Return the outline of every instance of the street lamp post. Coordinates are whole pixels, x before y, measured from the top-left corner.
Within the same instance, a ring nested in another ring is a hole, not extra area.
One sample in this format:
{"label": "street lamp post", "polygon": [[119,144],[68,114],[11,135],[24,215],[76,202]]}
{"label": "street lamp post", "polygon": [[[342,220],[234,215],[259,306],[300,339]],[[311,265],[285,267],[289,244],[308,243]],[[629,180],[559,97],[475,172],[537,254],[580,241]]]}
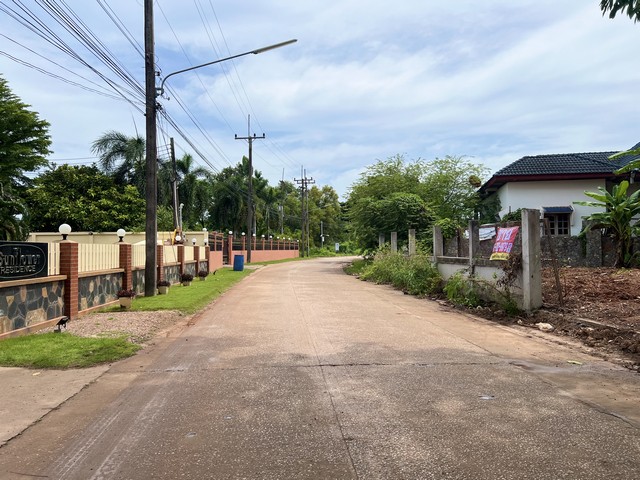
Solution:
{"label": "street lamp post", "polygon": [[144,0],[144,12],[145,16],[144,27],[145,49],[145,80],[146,149],[145,199],[146,203],[145,242],[145,296],[154,296],[156,292],[157,266],[156,248],[157,238],[157,148],[156,144],[157,130],[157,97],[164,94],[164,85],[169,78],[175,75],[199,68],[230,60],[251,54],[258,54],[295,43],[298,39],[293,39],[220,59],[173,72],[164,77],[159,88],[156,88],[156,80],[154,40],[153,0]]}

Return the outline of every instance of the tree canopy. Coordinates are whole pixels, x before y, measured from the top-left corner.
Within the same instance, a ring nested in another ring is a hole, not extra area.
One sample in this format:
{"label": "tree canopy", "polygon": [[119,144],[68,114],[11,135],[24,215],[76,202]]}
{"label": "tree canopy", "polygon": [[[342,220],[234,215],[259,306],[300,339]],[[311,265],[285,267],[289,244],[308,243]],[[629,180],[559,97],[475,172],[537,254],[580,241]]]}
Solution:
{"label": "tree canopy", "polygon": [[144,230],[145,203],[133,185],[119,185],[110,177],[104,174],[95,166],[75,166],[63,165],[44,173],[35,179],[34,186],[27,191],[27,200],[28,222],[33,231],[57,231],[59,224],[69,223],[75,231],[114,231],[120,228],[128,230]]}
{"label": "tree canopy", "polygon": [[29,110],[29,106],[21,101],[10,89],[6,80],[0,77],[0,195],[2,203],[0,210],[0,239],[13,240],[26,238],[27,231],[20,218],[24,213],[24,205],[20,198],[25,188],[32,182],[26,174],[48,164],[46,157],[50,152],[49,148],[51,141],[48,131],[49,123],[39,118],[37,113]]}
{"label": "tree canopy", "polygon": [[623,13],[626,11],[627,15],[636,22],[640,19],[640,0],[600,0],[600,7],[603,14],[609,13],[609,18],[615,18],[618,12]]}
{"label": "tree canopy", "polygon": [[355,239],[362,248],[375,248],[380,233],[388,234],[395,230],[401,239],[406,238],[408,229],[415,229],[428,237],[430,228],[436,221],[452,228],[463,226],[474,216],[479,203],[479,198],[476,191],[478,181],[486,172],[486,168],[474,164],[461,157],[448,156],[428,162],[421,159],[407,162],[402,155],[396,155],[384,161],[378,161],[365,170],[351,188],[348,202],[349,214]]}

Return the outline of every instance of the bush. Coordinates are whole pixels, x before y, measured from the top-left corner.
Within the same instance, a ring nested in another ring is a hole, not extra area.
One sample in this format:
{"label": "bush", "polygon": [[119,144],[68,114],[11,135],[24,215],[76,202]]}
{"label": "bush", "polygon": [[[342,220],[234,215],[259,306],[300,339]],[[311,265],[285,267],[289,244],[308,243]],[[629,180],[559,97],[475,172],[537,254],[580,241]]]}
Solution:
{"label": "bush", "polygon": [[405,257],[400,254],[394,254],[382,249],[375,255],[372,263],[364,267],[361,275],[361,279],[383,284],[389,284],[407,293],[414,295],[424,295],[437,293],[441,292],[441,277],[436,268],[429,257],[418,255],[411,257]]}
{"label": "bush", "polygon": [[157,287],[170,287],[171,285],[172,284],[168,281],[166,280],[162,280],[157,282]]}
{"label": "bush", "polygon": [[476,284],[471,279],[466,278],[462,273],[458,272],[449,279],[444,287],[444,291],[447,296],[448,300],[457,305],[471,307],[476,307],[482,305],[482,301],[478,292]]}
{"label": "bush", "polygon": [[136,296],[136,294],[135,290],[131,289],[128,290],[122,289],[118,291],[116,295],[118,298],[125,297],[130,297],[132,298]]}
{"label": "bush", "polygon": [[194,278],[192,274],[187,273],[183,273],[180,278],[181,278],[181,282],[191,282],[193,279]]}

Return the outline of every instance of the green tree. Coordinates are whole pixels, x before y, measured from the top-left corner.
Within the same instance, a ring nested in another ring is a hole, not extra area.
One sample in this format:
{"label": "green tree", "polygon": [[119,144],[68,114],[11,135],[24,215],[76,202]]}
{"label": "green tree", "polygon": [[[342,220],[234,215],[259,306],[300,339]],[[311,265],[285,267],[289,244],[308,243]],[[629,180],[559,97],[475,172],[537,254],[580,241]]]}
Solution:
{"label": "green tree", "polygon": [[99,165],[103,172],[111,176],[119,184],[130,184],[136,186],[141,193],[144,194],[145,188],[145,159],[146,155],[145,146],[145,139],[141,136],[129,137],[120,132],[114,131],[108,131],[92,143],[91,151],[99,157]]}
{"label": "green tree", "polygon": [[582,233],[594,229],[606,229],[611,233],[616,245],[616,267],[629,267],[633,262],[633,257],[631,252],[633,227],[632,222],[636,216],[640,215],[640,190],[628,195],[629,182],[623,181],[618,185],[613,186],[611,193],[602,187],[598,187],[599,192],[583,192],[588,196],[597,201],[584,201],[574,202],[574,204],[605,209],[605,211],[592,214],[587,218],[590,222]]}
{"label": "green tree", "polygon": [[28,221],[32,230],[47,231],[56,231],[61,223],[69,223],[75,231],[114,231],[120,228],[131,230],[139,230],[144,229],[145,203],[134,186],[130,185],[120,186],[110,177],[104,174],[95,166],[76,166],[62,165],[38,176],[34,181],[34,186],[27,191],[27,203]]}
{"label": "green tree", "polygon": [[203,228],[207,217],[207,212],[211,204],[211,175],[209,171],[202,167],[197,167],[191,154],[186,154],[181,158],[176,161],[176,166],[178,186],[178,194],[179,202],[184,204],[183,211],[183,230],[199,228]]}
{"label": "green tree", "polygon": [[[468,220],[475,217],[480,200],[476,192],[476,186],[487,170],[483,167],[472,163],[461,157],[449,156],[429,162],[420,159],[407,163],[401,155],[397,155],[385,161],[379,161],[365,170],[358,181],[351,187],[348,203],[348,209],[352,230],[351,234],[361,248],[372,248],[376,246],[379,234],[396,231],[400,241],[407,239],[409,229],[416,228],[423,238],[430,237],[430,227],[436,222],[451,229],[466,225]],[[397,221],[392,220],[397,211]]]}
{"label": "green tree", "polygon": [[22,239],[26,236],[27,232],[19,217],[23,214],[24,207],[21,198],[26,188],[31,182],[26,173],[35,171],[39,168],[47,165],[46,155],[51,153],[49,149],[51,141],[48,131],[49,123],[38,118],[38,113],[29,110],[29,105],[22,102],[10,89],[6,80],[0,77],[0,192],[2,204],[0,208],[0,238],[8,240]]}
{"label": "green tree", "polygon": [[628,16],[636,22],[640,19],[640,0],[600,0],[600,7],[603,14],[609,13],[609,18],[615,18],[618,12],[625,13],[625,9]]}
{"label": "green tree", "polygon": [[325,238],[325,245],[328,242],[342,242],[344,238],[344,227],[341,217],[341,207],[338,194],[332,186],[324,186],[320,187],[314,186],[309,191],[309,215],[311,243],[316,246],[321,246],[321,222],[323,231]]}

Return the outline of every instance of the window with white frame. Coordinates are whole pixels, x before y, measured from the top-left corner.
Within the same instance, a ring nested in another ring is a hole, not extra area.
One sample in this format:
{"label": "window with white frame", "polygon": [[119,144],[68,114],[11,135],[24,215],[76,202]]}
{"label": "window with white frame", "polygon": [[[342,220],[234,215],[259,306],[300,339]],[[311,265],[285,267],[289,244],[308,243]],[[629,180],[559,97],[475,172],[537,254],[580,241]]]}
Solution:
{"label": "window with white frame", "polygon": [[573,206],[555,206],[553,207],[542,207],[544,218],[548,220],[550,234],[555,236],[566,235],[570,235],[571,229],[571,215],[573,212]]}

